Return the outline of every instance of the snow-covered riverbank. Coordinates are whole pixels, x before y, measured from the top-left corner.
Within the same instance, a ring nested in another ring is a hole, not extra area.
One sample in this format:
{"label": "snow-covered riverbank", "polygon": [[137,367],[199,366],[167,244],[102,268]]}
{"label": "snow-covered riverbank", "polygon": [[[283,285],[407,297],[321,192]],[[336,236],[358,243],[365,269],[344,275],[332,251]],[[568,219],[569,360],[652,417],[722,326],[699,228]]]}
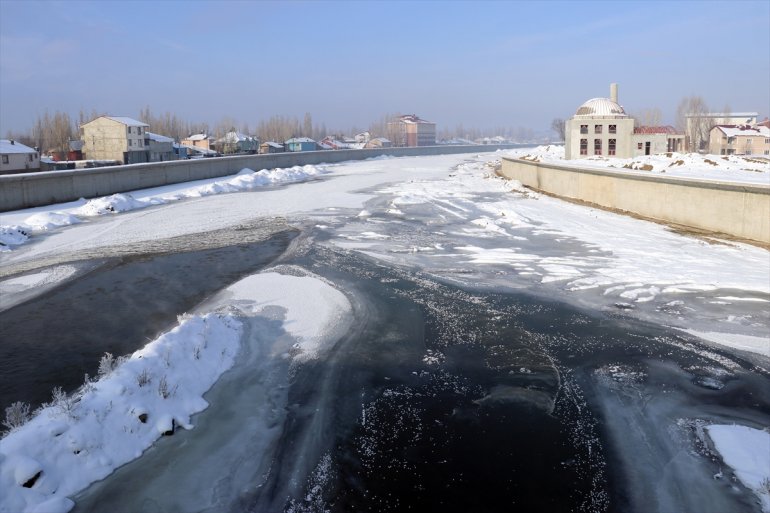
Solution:
{"label": "snow-covered riverbank", "polygon": [[[663,226],[538,195],[494,176],[495,154],[386,159],[338,164],[297,171],[297,178],[287,187],[236,186],[231,181],[253,180],[253,172],[205,184],[183,184],[161,191],[144,191],[83,203],[1,214],[0,225],[33,227],[35,215],[47,229],[15,240],[0,257],[7,274],[0,284],[0,292],[24,301],[40,293],[34,288],[64,283],[76,274],[71,267],[85,251],[92,258],[110,254],[117,247],[140,247],[144,242],[237,228],[258,217],[282,216],[324,245],[365,255],[374,261],[468,289],[518,291],[567,302],[613,317],[633,317],[682,330],[681,346],[708,360],[737,366],[722,354],[726,348],[767,368],[770,343],[767,306],[770,302],[770,259],[765,249],[729,242],[714,243],[675,233]],[[110,382],[123,374],[117,369],[83,391],[80,402],[65,410],[92,423],[81,429],[57,405],[0,442],[0,495],[10,497],[6,512],[56,500],[49,505],[63,511],[72,505],[65,497],[139,454],[160,435],[157,419],[176,419],[179,426],[189,425],[189,416],[206,407],[201,396],[228,367],[224,359],[211,358],[210,380],[179,388],[165,399],[159,389],[162,375],[171,389],[195,373],[195,349],[206,339],[210,349],[235,355],[240,315],[269,315],[301,344],[286,354],[293,358],[313,354],[313,347],[345,329],[346,302],[340,292],[316,278],[265,274],[223,292],[235,309],[199,313],[153,343],[174,343],[167,354],[149,345],[126,363],[125,382]],[[725,442],[715,434],[715,445],[727,465],[739,472],[747,465],[744,455],[763,450],[763,435]],[[124,443],[118,454],[98,445],[105,425],[120,430],[125,426],[143,443]],[[137,378],[151,361],[151,385],[139,387]],[[95,456],[80,474],[70,471],[90,454]],[[697,337],[717,348],[717,354],[692,343]],[[86,222],[46,224],[72,215]],[[751,464],[752,473],[770,478],[770,471]],[[137,408],[147,410],[149,420],[142,424]],[[32,489],[22,486],[42,470]],[[745,485],[757,491],[755,477]],[[98,395],[99,390],[112,390],[111,395]],[[17,266],[32,270],[15,274]],[[179,398],[179,410],[169,407]],[[211,333],[212,322],[222,329]]]}

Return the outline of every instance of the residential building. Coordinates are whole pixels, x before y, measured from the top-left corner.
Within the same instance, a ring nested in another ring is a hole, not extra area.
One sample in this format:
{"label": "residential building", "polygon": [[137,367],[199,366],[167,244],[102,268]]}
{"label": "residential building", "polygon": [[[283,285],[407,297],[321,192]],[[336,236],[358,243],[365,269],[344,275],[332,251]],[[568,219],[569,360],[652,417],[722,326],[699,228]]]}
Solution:
{"label": "residential building", "polygon": [[176,141],[172,138],[149,132],[146,132],[145,146],[146,145],[148,154],[147,159],[148,162],[161,162],[174,160],[178,159],[178,154],[174,147]]}
{"label": "residential building", "polygon": [[594,98],[587,101],[578,108],[574,116],[565,122],[565,159],[578,159],[596,156],[604,156],[618,158],[627,158],[671,151],[682,151],[684,142],[684,134],[679,134],[671,127],[634,127],[635,122],[618,102],[618,84],[610,84],[610,98]]}
{"label": "residential building", "polygon": [[384,137],[379,137],[368,140],[364,147],[368,149],[371,148],[388,148],[392,147],[392,142]]}
{"label": "residential building", "polygon": [[286,151],[294,152],[301,151],[313,151],[317,149],[317,145],[314,140],[306,137],[301,137],[297,138],[293,138],[286,141],[285,144]]}
{"label": "residential building", "polygon": [[0,174],[5,174],[40,171],[40,157],[37,150],[22,144],[14,140],[0,139]]}
{"label": "residential building", "polygon": [[410,147],[417,146],[429,146],[436,145],[436,124],[422,119],[414,114],[401,116],[392,122],[388,123],[389,132],[396,140],[393,141],[396,146],[406,146]]}
{"label": "residential building", "polygon": [[719,125],[713,127],[709,134],[709,153],[717,155],[747,155],[766,156],[770,155],[770,128],[762,125],[758,125],[753,127],[746,125]]}
{"label": "residential building", "polygon": [[259,148],[259,154],[265,154],[278,153],[285,152],[285,148],[283,144],[271,141],[268,141],[261,144]]}
{"label": "residential building", "polygon": [[338,139],[334,136],[327,136],[318,143],[323,149],[332,149],[336,150],[343,149],[351,149],[353,144],[356,142],[351,143],[345,142]]}
{"label": "residential building", "polygon": [[757,123],[758,112],[718,112],[714,113],[691,113],[685,115],[686,123],[685,133],[688,151],[693,152],[704,151],[708,150],[709,142],[708,137],[712,127],[719,125],[753,125]]}
{"label": "residential building", "polygon": [[199,148],[205,150],[210,150],[210,137],[206,134],[201,133],[197,134],[193,134],[179,142],[184,146]]}
{"label": "residential building", "polygon": [[257,138],[233,130],[224,135],[223,137],[215,141],[216,149],[221,153],[227,154],[242,153],[257,153],[259,149],[259,142]]}
{"label": "residential building", "polygon": [[131,118],[123,117],[102,116],[80,126],[81,138],[84,143],[83,148],[86,159],[97,160],[113,160],[128,164],[147,162],[147,149],[145,145],[146,132],[149,125]]}

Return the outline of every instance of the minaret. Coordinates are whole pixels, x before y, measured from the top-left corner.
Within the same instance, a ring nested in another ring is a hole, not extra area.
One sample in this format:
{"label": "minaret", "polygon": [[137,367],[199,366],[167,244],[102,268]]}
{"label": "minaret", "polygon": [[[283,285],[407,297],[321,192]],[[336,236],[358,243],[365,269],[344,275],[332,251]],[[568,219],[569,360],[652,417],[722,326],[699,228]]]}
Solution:
{"label": "minaret", "polygon": [[616,83],[611,83],[610,86],[610,98],[613,102],[618,103],[618,84]]}

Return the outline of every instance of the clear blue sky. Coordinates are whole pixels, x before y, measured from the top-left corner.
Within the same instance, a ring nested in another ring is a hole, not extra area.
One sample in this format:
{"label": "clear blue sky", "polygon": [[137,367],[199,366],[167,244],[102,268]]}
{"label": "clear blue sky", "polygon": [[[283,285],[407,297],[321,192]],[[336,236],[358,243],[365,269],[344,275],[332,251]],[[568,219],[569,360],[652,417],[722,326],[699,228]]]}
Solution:
{"label": "clear blue sky", "polygon": [[700,94],[712,110],[758,111],[762,117],[770,112],[770,1],[520,2],[405,1],[291,2],[120,1],[46,2],[0,0],[0,132],[29,129],[39,113],[61,109],[76,117],[80,108],[136,117],[147,104],[155,114],[170,111],[190,121],[214,124],[226,116],[254,127],[259,120],[275,115],[299,117],[310,111],[316,124],[323,122],[330,128],[365,127],[388,112],[415,113],[444,127],[524,126],[546,131],[553,117],[569,117],[585,99],[609,95],[609,82],[619,82],[620,101],[630,113],[659,107],[666,122],[672,122],[681,97]]}

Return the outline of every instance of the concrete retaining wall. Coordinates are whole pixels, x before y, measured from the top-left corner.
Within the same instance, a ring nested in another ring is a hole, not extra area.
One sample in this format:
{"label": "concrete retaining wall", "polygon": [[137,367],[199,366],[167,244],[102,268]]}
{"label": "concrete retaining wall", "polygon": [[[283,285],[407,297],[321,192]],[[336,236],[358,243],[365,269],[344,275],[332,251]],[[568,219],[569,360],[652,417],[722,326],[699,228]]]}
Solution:
{"label": "concrete retaining wall", "polygon": [[96,197],[134,190],[196,180],[220,177],[234,174],[245,168],[257,170],[291,166],[361,160],[383,155],[410,156],[489,152],[499,149],[524,147],[532,145],[475,145],[471,146],[447,146],[299,152],[200,159],[76,170],[54,171],[0,176],[0,212]]}
{"label": "concrete retaining wall", "polygon": [[514,179],[531,188],[559,196],[593,203],[600,206],[634,213],[649,218],[729,235],[740,238],[770,244],[770,186],[708,181],[629,172],[560,166],[511,158],[503,158],[500,174],[506,178]]}

